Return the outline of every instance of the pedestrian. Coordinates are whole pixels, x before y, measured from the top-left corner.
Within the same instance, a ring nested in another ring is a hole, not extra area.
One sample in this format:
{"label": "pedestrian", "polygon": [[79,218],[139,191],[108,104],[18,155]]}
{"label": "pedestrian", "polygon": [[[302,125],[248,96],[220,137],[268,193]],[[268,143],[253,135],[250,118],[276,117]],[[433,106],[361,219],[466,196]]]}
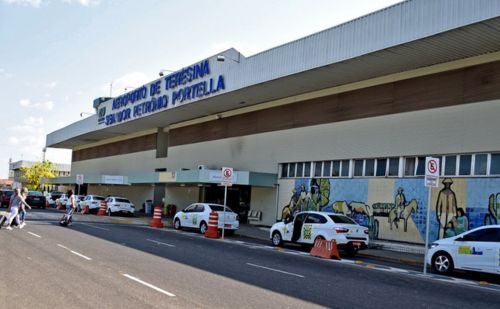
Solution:
{"label": "pedestrian", "polygon": [[66,215],[68,218],[68,225],[71,225],[72,221],[72,215],[77,206],[76,199],[75,195],[74,195],[72,190],[68,190],[67,194],[68,196],[67,202],[66,203],[66,207],[67,211]]}
{"label": "pedestrian", "polygon": [[[10,212],[9,217],[7,220],[7,225],[6,229],[8,230],[12,230],[11,223],[15,220],[16,224],[20,227],[18,228],[22,228],[24,227],[20,225],[19,218],[19,210],[21,206],[21,205],[25,205],[30,208],[30,207],[25,201],[19,189],[16,189],[16,194],[12,199],[10,203]],[[24,191],[27,192],[27,188],[23,188]]]}
{"label": "pedestrian", "polygon": [[[26,225],[25,221],[26,215],[26,207],[31,210],[31,206],[30,206],[26,203],[22,203],[20,209],[19,207],[20,226],[18,227],[22,228]],[[23,187],[20,192],[23,199],[25,201],[28,193],[28,189],[25,187]]]}

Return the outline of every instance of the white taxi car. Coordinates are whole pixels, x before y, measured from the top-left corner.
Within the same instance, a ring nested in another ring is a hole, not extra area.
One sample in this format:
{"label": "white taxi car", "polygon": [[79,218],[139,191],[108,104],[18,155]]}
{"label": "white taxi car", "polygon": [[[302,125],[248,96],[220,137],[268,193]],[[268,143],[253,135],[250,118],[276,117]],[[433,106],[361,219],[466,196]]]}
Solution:
{"label": "white taxi car", "polygon": [[446,274],[450,273],[455,269],[484,272],[496,274],[500,274],[500,225],[489,225],[480,227],[463,233],[456,236],[438,240],[432,243],[427,256],[427,263],[430,264],[437,273]]}
{"label": "white taxi car", "polygon": [[239,227],[239,219],[237,214],[232,211],[229,207],[223,205],[207,203],[195,203],[190,205],[183,210],[176,213],[173,220],[175,229],[188,228],[198,229],[203,234],[207,231],[210,212],[215,211],[218,213],[218,226],[220,230],[224,227],[225,231],[228,235],[232,235]]}
{"label": "white taxi car", "polygon": [[105,200],[106,199],[102,196],[96,195],[87,195],[83,200],[80,204],[80,208],[83,209],[88,206],[90,211],[95,211],[99,209],[101,205],[101,202]]}
{"label": "white taxi car", "polygon": [[270,230],[270,237],[273,245],[278,246],[285,242],[289,242],[309,245],[313,245],[316,239],[335,240],[338,248],[343,250],[350,255],[355,255],[358,250],[367,248],[369,241],[369,229],[358,224],[350,218],[341,214],[313,211],[305,211],[296,214],[292,221],[275,223]]}
{"label": "white taxi car", "polygon": [[114,214],[119,214],[117,213],[133,215],[135,212],[135,207],[127,198],[121,197],[110,196],[105,199],[105,201],[107,205],[107,215],[110,216]]}

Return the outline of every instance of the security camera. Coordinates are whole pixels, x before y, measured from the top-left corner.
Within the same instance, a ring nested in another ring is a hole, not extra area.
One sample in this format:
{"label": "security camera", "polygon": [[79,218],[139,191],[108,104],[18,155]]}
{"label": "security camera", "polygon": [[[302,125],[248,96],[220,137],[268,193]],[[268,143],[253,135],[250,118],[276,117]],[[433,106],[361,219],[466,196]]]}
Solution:
{"label": "security camera", "polygon": [[161,71],[159,73],[160,78],[161,77],[165,74]]}
{"label": "security camera", "polygon": [[225,60],[225,56],[221,55],[218,55],[217,57],[217,61],[222,62],[226,61]]}

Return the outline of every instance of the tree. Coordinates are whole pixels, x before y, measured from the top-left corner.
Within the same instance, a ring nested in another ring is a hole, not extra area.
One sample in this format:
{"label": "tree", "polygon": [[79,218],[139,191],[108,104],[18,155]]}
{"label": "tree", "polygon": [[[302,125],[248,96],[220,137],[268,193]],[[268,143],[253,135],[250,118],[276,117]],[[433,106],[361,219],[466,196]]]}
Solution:
{"label": "tree", "polygon": [[54,178],[55,174],[53,168],[53,164],[49,161],[43,161],[41,162],[36,162],[33,166],[29,167],[21,167],[21,171],[29,189],[34,190],[40,190],[41,186],[41,177],[48,178]]}

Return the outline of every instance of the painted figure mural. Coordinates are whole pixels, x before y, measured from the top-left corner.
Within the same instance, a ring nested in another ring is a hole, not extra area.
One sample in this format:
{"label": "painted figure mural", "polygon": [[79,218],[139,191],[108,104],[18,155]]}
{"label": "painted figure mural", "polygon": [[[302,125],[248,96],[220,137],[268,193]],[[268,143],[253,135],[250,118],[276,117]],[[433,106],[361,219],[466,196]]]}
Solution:
{"label": "painted figure mural", "polygon": [[500,223],[500,194],[496,188],[500,188],[500,178],[485,179],[447,178],[442,179],[440,187],[432,190],[431,201],[428,201],[428,193],[423,178],[413,178],[376,179],[354,178],[332,178],[294,179],[289,182],[291,195],[282,197],[284,206],[281,211],[282,219],[286,219],[303,210],[316,210],[330,212],[341,213],[351,218],[360,224],[369,228],[371,240],[380,239],[422,244],[425,242],[425,232],[427,216],[427,205],[432,205],[430,211],[431,217],[430,234],[431,240],[454,236],[476,227],[483,225]]}
{"label": "painted figure mural", "polygon": [[457,201],[455,193],[451,188],[453,181],[451,178],[445,178],[442,182],[444,188],[439,192],[436,205],[436,218],[439,225],[438,239],[444,238],[446,237],[447,229],[449,229],[452,218],[457,216]]}

